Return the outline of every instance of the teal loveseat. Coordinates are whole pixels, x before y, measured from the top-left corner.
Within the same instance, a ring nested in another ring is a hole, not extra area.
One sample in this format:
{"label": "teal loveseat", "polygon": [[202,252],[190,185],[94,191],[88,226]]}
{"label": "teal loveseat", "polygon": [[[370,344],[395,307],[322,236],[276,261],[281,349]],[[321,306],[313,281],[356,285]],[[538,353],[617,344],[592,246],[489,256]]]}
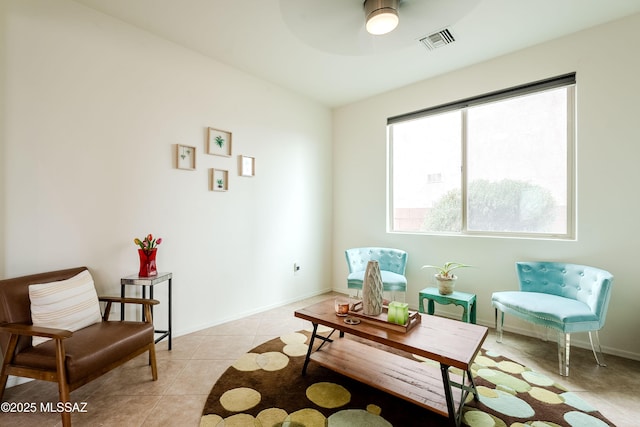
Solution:
{"label": "teal loveseat", "polygon": [[598,365],[605,366],[599,340],[598,331],[604,326],[611,293],[613,278],[612,274],[602,269],[583,265],[555,262],[516,262],[516,269],[520,287],[520,291],[505,291],[492,293],[492,305],[495,309],[495,318],[498,343],[502,341],[502,334],[505,312],[532,323],[558,331],[558,351],[560,375],[569,376],[570,333],[588,332],[592,349]]}

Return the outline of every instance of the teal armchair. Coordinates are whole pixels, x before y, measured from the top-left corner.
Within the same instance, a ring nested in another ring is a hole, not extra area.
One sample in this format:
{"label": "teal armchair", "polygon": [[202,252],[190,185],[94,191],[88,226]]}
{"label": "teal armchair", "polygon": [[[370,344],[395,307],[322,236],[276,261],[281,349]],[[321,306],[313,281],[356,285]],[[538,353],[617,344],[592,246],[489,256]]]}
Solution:
{"label": "teal armchair", "polygon": [[408,257],[407,252],[398,249],[377,247],[365,247],[359,248],[346,249],[345,253],[349,271],[347,283],[349,289],[362,289],[366,267],[370,260],[376,260],[379,264],[383,286],[383,290],[387,292],[406,292],[407,286],[407,280],[405,276],[406,265]]}
{"label": "teal armchair", "polygon": [[498,342],[502,342],[502,332],[505,313],[518,317],[526,321],[558,331],[558,351],[560,375],[569,376],[570,334],[576,332],[588,332],[593,353],[599,366],[605,366],[599,339],[598,332],[604,326],[611,293],[613,277],[609,272],[598,268],[582,265],[553,262],[516,262],[516,268],[521,291],[506,291],[492,293],[492,304],[495,309],[495,318]]}

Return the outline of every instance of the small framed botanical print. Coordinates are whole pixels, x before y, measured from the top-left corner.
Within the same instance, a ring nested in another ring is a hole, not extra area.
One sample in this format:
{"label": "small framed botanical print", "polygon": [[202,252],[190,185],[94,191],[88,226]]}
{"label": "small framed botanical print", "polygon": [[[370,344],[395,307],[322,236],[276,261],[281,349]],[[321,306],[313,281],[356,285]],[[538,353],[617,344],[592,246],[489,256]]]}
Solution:
{"label": "small framed botanical print", "polygon": [[196,148],[191,146],[176,144],[176,166],[178,169],[191,170],[196,170]]}
{"label": "small framed botanical print", "polygon": [[228,191],[228,171],[220,169],[212,168],[211,173],[210,181],[211,191]]}
{"label": "small framed botanical print", "polygon": [[208,129],[207,152],[209,154],[228,157],[232,156],[232,136],[231,132],[216,129],[209,127]]}

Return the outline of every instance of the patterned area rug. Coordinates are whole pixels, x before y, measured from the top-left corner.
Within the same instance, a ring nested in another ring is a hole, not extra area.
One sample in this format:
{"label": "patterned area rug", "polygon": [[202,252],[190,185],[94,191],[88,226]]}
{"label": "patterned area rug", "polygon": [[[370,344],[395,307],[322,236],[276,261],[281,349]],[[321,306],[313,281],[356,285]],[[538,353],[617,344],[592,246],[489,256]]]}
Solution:
{"label": "patterned area rug", "polygon": [[[449,426],[447,419],[415,405],[335,373],[311,361],[305,376],[301,374],[309,336],[309,332],[296,332],[264,343],[241,357],[221,376],[212,389],[204,407],[200,425],[224,427],[243,426],[321,427],[346,426],[378,427],[387,426]],[[469,397],[463,409],[463,425],[474,427],[555,427],[559,426],[580,427],[614,426],[596,410],[576,395],[546,376],[498,354],[482,350],[473,363],[472,373],[480,395],[479,403]],[[417,359],[422,363],[434,363],[428,360]]]}

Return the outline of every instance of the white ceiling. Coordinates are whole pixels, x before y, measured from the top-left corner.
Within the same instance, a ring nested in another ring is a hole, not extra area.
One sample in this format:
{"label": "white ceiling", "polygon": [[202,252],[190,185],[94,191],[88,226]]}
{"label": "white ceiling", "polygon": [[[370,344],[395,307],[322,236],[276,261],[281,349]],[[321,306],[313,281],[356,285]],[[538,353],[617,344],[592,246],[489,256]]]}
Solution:
{"label": "white ceiling", "polygon": [[[369,36],[364,31],[363,0],[74,0],[83,4],[224,63],[309,97],[331,107],[339,106],[587,28],[640,12],[640,0],[400,0],[400,27],[387,36]],[[446,27],[450,28],[456,39],[455,43],[430,51],[416,40]]]}

